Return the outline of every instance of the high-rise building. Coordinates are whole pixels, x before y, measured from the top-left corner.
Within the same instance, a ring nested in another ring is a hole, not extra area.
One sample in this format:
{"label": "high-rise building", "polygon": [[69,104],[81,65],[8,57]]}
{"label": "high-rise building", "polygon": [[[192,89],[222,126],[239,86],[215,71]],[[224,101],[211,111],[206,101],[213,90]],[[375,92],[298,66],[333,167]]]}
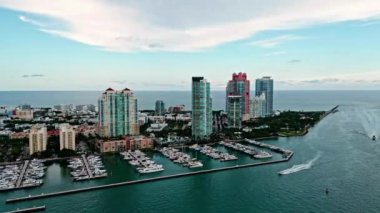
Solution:
{"label": "high-rise building", "polygon": [[139,135],[138,111],[137,100],[134,95],[132,91],[127,88],[121,91],[116,91],[110,88],[103,93],[98,102],[99,116],[99,132],[102,137],[115,137],[129,135]]}
{"label": "high-rise building", "polygon": [[260,79],[256,79],[256,88],[255,92],[256,96],[260,96],[263,92],[265,94],[266,102],[266,110],[265,114],[266,116],[270,116],[273,112],[273,79],[270,78],[272,77],[264,77]]}
{"label": "high-rise building", "polygon": [[229,80],[229,81],[226,88],[226,112],[229,112],[228,106],[229,107],[228,101],[228,97],[231,96],[240,96],[242,100],[241,101],[241,111],[243,120],[248,120],[249,118],[249,108],[250,100],[249,102],[250,94],[250,82],[247,78],[247,74],[245,73],[241,73],[241,72],[237,74],[235,72],[232,76],[232,80]]}
{"label": "high-rise building", "polygon": [[207,80],[202,77],[193,77],[192,80],[192,136],[196,138],[203,138],[209,136],[212,132],[212,100],[210,92],[210,84]]}
{"label": "high-rise building", "polygon": [[241,105],[243,104],[241,96],[234,96],[230,95],[227,99],[228,110],[227,114],[228,122],[228,127],[231,128],[241,128],[242,120],[242,116]]}
{"label": "high-rise building", "polygon": [[48,136],[47,135],[47,128],[43,126],[37,125],[36,125],[32,127],[29,134],[29,154],[31,155],[37,152],[45,151],[46,149]]}
{"label": "high-rise building", "polygon": [[64,124],[60,126],[59,134],[60,142],[60,150],[65,149],[75,150],[75,144],[76,146],[75,139],[76,133],[72,126],[71,126],[67,124]]}
{"label": "high-rise building", "polygon": [[161,115],[165,114],[165,105],[164,101],[160,100],[157,100],[155,104],[155,111],[156,115]]}
{"label": "high-rise building", "polygon": [[254,118],[264,117],[267,116],[267,107],[265,93],[261,93],[261,95],[259,96],[255,96],[251,102],[251,117]]}

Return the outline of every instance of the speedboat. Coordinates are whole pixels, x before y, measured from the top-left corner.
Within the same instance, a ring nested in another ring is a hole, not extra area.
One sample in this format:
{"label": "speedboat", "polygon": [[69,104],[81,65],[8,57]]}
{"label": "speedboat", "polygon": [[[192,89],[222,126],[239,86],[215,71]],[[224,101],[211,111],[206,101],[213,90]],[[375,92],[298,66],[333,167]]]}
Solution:
{"label": "speedboat", "polygon": [[154,166],[155,167],[151,167],[140,169],[138,169],[138,172],[142,174],[150,173],[159,172],[165,170],[161,167],[162,168],[158,167]]}

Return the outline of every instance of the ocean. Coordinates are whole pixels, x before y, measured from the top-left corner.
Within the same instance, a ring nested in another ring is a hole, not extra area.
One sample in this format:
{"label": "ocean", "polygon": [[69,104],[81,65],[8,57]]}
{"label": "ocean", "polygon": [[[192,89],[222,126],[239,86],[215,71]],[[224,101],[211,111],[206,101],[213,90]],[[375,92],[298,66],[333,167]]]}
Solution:
{"label": "ocean", "polygon": [[[379,91],[276,91],[274,94],[274,109],[279,110],[326,110],[336,105],[365,104],[370,105],[380,103]],[[29,104],[36,107],[50,107],[61,104],[72,104],[76,105],[85,104],[97,104],[97,101],[101,94],[101,91],[8,91],[0,91],[0,106],[7,106],[10,108],[15,107],[21,104]],[[154,109],[156,100],[163,100],[167,107],[172,105],[185,104],[188,110],[191,108],[191,91],[134,91],[138,101],[139,109]],[[212,91],[213,105],[213,110],[221,110],[225,108],[225,91]],[[251,97],[255,93],[251,92]]]}
{"label": "ocean", "polygon": [[[149,153],[153,160],[164,165],[165,171],[159,174],[140,175],[128,164],[117,156],[105,156],[104,162],[110,176],[105,179],[83,182],[73,182],[67,168],[56,163],[49,166],[42,187],[5,193],[0,193],[0,212],[34,206],[46,205],[48,212],[170,212],[251,212],[266,213],[331,212],[335,213],[352,212],[376,213],[380,211],[380,141],[371,141],[372,135],[380,136],[380,91],[277,91],[275,95],[275,109],[284,110],[327,110],[340,104],[339,112],[332,114],[313,127],[306,136],[265,141],[271,144],[292,150],[296,153],[289,162],[271,165],[227,171],[115,188],[13,204],[5,204],[6,199],[64,190],[164,175],[188,172],[188,169],[175,164],[158,153]],[[0,92],[0,105],[14,106],[25,102],[36,106],[73,103],[78,104],[96,103],[99,92]],[[190,92],[146,92],[136,91],[140,104],[140,108],[153,108],[156,99],[162,99],[168,104],[185,104],[189,106]],[[217,147],[221,150],[231,152],[239,157],[238,162],[219,162],[189,151],[185,151],[201,159],[205,165],[203,169],[255,162],[247,156]],[[224,109],[224,92],[213,92],[214,109]],[[286,170],[286,175],[280,176],[276,173]],[[329,194],[325,193],[325,188],[329,188]]]}

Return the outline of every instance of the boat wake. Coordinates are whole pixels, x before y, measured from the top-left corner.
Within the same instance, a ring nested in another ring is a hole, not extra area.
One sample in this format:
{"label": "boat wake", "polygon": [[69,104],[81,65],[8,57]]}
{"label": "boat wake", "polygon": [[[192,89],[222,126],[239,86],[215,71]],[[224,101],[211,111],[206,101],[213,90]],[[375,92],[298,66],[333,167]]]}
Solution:
{"label": "boat wake", "polygon": [[315,157],[306,163],[304,164],[293,165],[292,167],[279,172],[277,173],[280,175],[286,175],[298,172],[304,170],[311,169],[314,164],[314,162],[318,160],[320,156],[320,153],[318,153]]}
{"label": "boat wake", "polygon": [[380,131],[380,118],[379,114],[380,114],[379,110],[371,109],[360,109],[362,110],[357,110],[357,113],[355,113],[359,116],[359,120],[362,125],[364,132],[365,135],[369,138],[375,138],[373,139],[379,138],[380,134],[379,129]]}

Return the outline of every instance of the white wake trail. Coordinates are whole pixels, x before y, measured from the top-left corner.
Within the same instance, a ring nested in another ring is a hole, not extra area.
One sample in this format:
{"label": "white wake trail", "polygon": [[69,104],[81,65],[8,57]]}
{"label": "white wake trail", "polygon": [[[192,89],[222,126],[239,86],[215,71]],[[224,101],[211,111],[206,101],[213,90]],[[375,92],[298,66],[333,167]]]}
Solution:
{"label": "white wake trail", "polygon": [[320,156],[320,153],[318,153],[315,157],[306,163],[304,164],[293,165],[292,167],[279,172],[278,174],[282,175],[286,175],[298,172],[304,170],[310,169],[314,164],[314,162],[318,160]]}

